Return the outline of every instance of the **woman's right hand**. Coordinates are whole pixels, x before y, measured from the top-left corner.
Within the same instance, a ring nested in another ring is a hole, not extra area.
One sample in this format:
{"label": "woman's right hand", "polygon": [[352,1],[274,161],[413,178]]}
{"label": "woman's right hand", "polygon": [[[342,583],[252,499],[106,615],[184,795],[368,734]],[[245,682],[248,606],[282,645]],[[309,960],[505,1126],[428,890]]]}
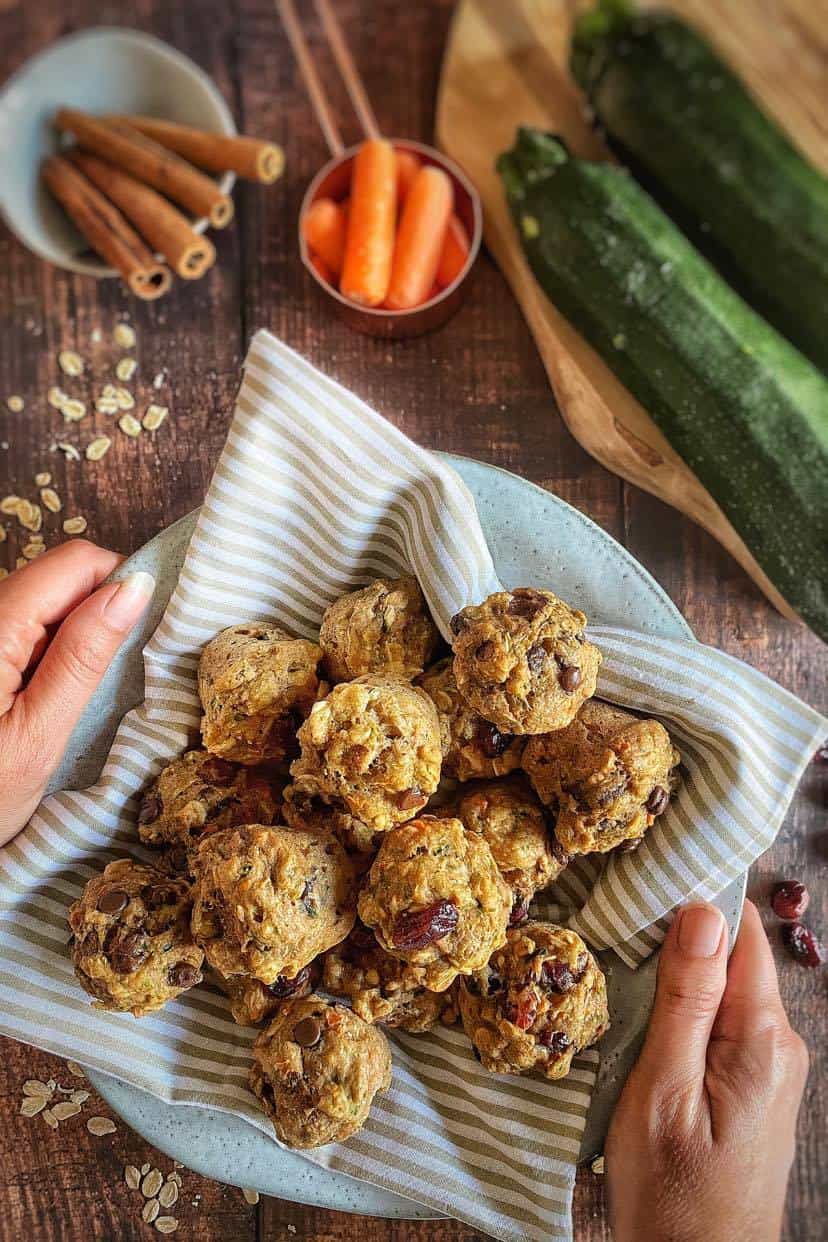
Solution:
{"label": "woman's right hand", "polygon": [[796,1119],[808,1071],[808,1056],[804,1043],[791,1028],[781,1002],[771,951],[755,906],[746,901],[739,937],[728,963],[726,923],[718,910],[704,903],[687,906],[677,914],[661,950],[656,997],[645,1044],[621,1096],[609,1132],[605,1152],[612,1231],[615,1242],[779,1242],[788,1174],[793,1160]]}

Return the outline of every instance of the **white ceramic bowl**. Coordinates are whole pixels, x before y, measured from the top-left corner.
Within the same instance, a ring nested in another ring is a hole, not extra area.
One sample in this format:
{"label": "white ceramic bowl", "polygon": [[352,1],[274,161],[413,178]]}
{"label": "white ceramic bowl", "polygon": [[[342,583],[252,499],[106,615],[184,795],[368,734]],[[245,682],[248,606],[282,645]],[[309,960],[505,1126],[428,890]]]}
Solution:
{"label": "white ceramic bowl", "polygon": [[[62,38],[26,62],[4,85],[0,94],[0,213],[21,242],[38,255],[65,269],[100,277],[117,275],[94,254],[66,215],[39,182],[39,167],[44,157],[58,149],[61,140],[50,122],[59,106],[72,106],[94,113],[147,114],[225,134],[236,133],[233,117],[214,82],[191,59],[155,38],[138,31],[113,27],[96,27]],[[227,172],[218,183],[225,194],[231,192],[236,176]],[[207,227],[207,220],[196,220],[193,225],[200,233]]]}

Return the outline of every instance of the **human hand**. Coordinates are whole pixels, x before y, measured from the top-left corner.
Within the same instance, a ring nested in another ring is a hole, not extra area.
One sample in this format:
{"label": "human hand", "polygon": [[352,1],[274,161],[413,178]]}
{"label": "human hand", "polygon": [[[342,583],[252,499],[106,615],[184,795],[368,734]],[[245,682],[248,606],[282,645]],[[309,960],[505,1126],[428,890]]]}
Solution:
{"label": "human hand", "polygon": [[808,1070],[808,1056],[804,1043],[791,1028],[781,1002],[772,955],[755,906],[746,901],[740,932],[729,963],[727,959],[727,928],[719,910],[700,903],[685,907],[675,918],[661,951],[656,998],[644,1047],[621,1096],[609,1132],[605,1151],[611,1225],[616,1242],[778,1242],[787,1181],[793,1157],[796,1119]]}
{"label": "human hand", "polygon": [[118,555],[76,539],[51,550],[0,583],[0,846],[7,842],[32,817],[50,776],[60,761],[75,724],[118,649],[146,607],[156,586],[150,574],[138,573],[121,582],[99,586],[121,561]]}

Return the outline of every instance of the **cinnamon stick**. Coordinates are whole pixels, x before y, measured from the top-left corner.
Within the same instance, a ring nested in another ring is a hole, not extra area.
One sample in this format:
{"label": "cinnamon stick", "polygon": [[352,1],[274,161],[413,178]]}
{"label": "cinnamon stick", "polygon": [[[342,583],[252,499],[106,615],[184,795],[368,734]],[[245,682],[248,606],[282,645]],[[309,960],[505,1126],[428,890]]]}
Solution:
{"label": "cinnamon stick", "polygon": [[117,208],[67,160],[60,156],[52,156],[43,163],[41,173],[44,182],[89,243],[104,261],[119,272],[133,293],[143,300],[154,300],[169,290],[172,279],[170,271],[157,261],[141,238]]}
{"label": "cinnamon stick", "polygon": [[60,108],[54,121],[59,129],[73,134],[82,148],[113,163],[135,178],[146,183],[197,216],[206,216],[215,227],[225,227],[233,217],[233,204],[229,196],[222,193],[214,181],[172,152],[166,149],[123,122],[106,122],[74,108]]}
{"label": "cinnamon stick", "polygon": [[117,206],[153,248],[163,255],[176,274],[185,279],[195,279],[203,275],[215,260],[215,249],[209,239],[195,232],[188,220],[176,207],[151,188],[109,162],[82,150],[74,149],[68,155],[69,160],[101,191]]}
{"label": "cinnamon stick", "polygon": [[200,168],[216,174],[229,170],[245,179],[265,184],[273,183],[284,170],[284,154],[281,147],[273,143],[246,136],[218,134],[148,116],[109,116],[103,119],[112,122],[125,123],[154,141],[179,155]]}

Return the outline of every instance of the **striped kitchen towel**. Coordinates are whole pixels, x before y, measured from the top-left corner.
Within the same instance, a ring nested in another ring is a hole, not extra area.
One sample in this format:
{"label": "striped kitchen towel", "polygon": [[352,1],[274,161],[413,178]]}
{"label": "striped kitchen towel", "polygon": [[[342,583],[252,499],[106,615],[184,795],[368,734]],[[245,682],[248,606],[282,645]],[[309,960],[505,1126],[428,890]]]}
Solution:
{"label": "striped kitchen towel", "polygon": [[[67,950],[66,910],[90,877],[116,856],[143,856],[134,831],[138,794],[163,765],[194,741],[200,718],[195,674],[200,647],[219,630],[238,621],[271,618],[297,634],[315,636],[324,608],[341,593],[375,576],[415,571],[444,636],[452,613],[500,587],[470,497],[452,469],[417,447],[365,405],[263,331],[252,342],[228,440],[202,510],[175,592],[145,652],[146,699],[123,719],[97,785],[48,797],[30,824],[0,855],[0,1031],[117,1076],[172,1102],[198,1103],[238,1114],[269,1131],[246,1086],[252,1034],[230,1021],[224,999],[204,986],[184,994],[161,1012],[139,1020],[93,1009],[75,982]],[[613,701],[661,716],[681,747],[688,774],[680,793],[638,850],[598,868],[589,858],[566,870],[557,895],[570,907],[573,925],[598,947],[612,946],[634,964],[657,945],[674,905],[691,894],[713,896],[772,842],[805,763],[827,727],[817,714],[750,668],[709,648],[600,628],[592,634],[606,655],[598,692]],[[500,1239],[570,1239],[574,1170],[597,1066],[595,1051],[580,1055],[566,1081],[490,1076],[479,1066],[460,1030],[441,1029],[425,1037],[392,1032],[395,1075],[390,1093],[377,1100],[365,1129],[346,1143],[309,1153],[309,1159],[430,1205]]]}

